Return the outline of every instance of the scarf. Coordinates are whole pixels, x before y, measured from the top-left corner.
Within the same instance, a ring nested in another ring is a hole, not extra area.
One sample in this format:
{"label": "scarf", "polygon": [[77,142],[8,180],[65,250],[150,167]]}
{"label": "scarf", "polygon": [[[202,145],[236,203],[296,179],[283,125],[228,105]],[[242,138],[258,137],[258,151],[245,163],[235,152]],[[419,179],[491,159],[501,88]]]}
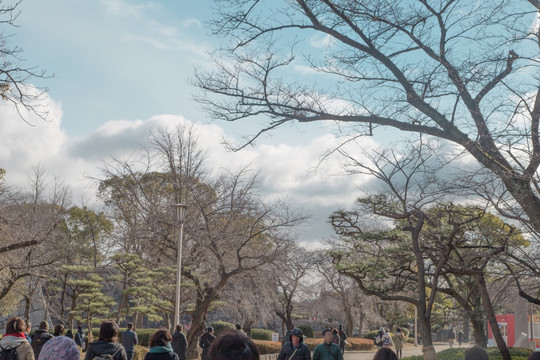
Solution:
{"label": "scarf", "polygon": [[157,346],[150,348],[150,353],[162,353],[173,352],[173,349],[169,341],[165,346]]}
{"label": "scarf", "polygon": [[4,336],[10,336],[20,338],[26,339],[26,335],[25,334],[21,332],[22,333],[7,333],[2,336],[6,337]]}

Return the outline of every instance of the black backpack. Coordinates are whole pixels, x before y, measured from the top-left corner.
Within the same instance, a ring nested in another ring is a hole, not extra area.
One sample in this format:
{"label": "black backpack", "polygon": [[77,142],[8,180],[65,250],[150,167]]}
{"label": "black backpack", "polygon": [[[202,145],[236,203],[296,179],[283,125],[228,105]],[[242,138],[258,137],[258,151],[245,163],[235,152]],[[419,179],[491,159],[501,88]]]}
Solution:
{"label": "black backpack", "polygon": [[17,347],[21,345],[20,344],[15,347],[8,346],[5,348],[1,346],[0,347],[1,351],[0,352],[0,360],[18,360]]}

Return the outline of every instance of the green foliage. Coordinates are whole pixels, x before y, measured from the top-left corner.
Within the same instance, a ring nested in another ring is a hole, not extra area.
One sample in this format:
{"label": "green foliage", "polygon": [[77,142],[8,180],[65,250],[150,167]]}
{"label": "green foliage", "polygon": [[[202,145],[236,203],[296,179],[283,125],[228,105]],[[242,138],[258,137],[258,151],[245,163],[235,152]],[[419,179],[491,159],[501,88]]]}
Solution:
{"label": "green foliage", "polygon": [[214,323],[210,325],[210,326],[214,328],[215,335],[219,337],[220,333],[227,329],[233,329],[235,328],[234,324],[227,322],[222,321],[218,321]]}
{"label": "green foliage", "polygon": [[272,335],[274,332],[275,331],[264,329],[252,329],[251,337],[255,340],[262,340],[271,341],[272,339]]}
{"label": "green foliage", "polygon": [[272,354],[276,354],[280,352],[281,348],[281,343],[277,342],[268,341],[262,340],[254,340],[254,342],[261,355]]}
{"label": "green foliage", "polygon": [[[452,349],[447,349],[437,353],[437,360],[464,360],[464,354],[467,349],[465,348],[454,348]],[[527,360],[532,352],[531,350],[523,348],[510,348],[510,353],[513,360]],[[498,360],[502,359],[502,357],[498,349],[499,348],[486,348],[490,360]],[[403,360],[423,360],[423,356],[411,356],[409,357],[404,357]]]}
{"label": "green foliage", "polygon": [[[139,342],[140,347],[147,347],[149,346],[152,335],[159,329],[153,329],[147,328],[149,329],[136,329],[135,331],[137,334]],[[99,335],[99,328],[95,328],[91,330],[95,340],[96,338],[96,341]],[[122,332],[126,330],[125,329],[121,329],[119,336],[119,342],[121,342],[122,334]]]}
{"label": "green foliage", "polygon": [[314,332],[313,328],[309,325],[300,325],[299,327],[302,331],[304,336],[308,338],[314,338]]}

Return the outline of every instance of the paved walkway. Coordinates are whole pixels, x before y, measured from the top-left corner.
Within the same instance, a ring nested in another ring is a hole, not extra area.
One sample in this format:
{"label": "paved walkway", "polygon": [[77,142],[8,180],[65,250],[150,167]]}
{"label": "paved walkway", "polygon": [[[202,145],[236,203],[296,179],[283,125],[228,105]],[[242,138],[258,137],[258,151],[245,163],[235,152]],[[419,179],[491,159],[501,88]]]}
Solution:
{"label": "paved walkway", "polygon": [[[344,360],[372,360],[376,350],[375,351],[357,352],[345,352]],[[403,357],[407,356],[418,355],[422,355],[422,347],[420,346],[416,347],[406,347],[403,351]],[[443,345],[435,345],[435,350],[438,352],[448,348],[447,344]]]}

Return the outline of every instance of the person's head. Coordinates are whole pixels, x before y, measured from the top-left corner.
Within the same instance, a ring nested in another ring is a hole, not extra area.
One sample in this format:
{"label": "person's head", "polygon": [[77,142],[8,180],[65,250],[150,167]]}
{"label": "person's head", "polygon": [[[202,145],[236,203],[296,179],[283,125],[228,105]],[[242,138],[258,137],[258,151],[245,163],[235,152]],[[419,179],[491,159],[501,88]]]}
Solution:
{"label": "person's head", "polygon": [[183,331],[183,325],[180,324],[176,325],[176,326],[175,330],[181,332]]}
{"label": "person's head", "polygon": [[384,328],[382,327],[380,327],[379,331],[382,332],[384,332]]}
{"label": "person's head", "polygon": [[80,360],[80,354],[79,349],[76,343],[72,339],[63,336],[59,336],[52,339],[46,342],[43,346],[39,355],[39,360],[55,360],[59,359],[70,360]]}
{"label": "person's head", "polygon": [[540,352],[536,351],[538,352],[534,352],[529,356],[528,360],[540,360]]}
{"label": "person's head", "polygon": [[243,327],[239,324],[236,324],[235,326],[237,330],[241,330],[242,328]]}
{"label": "person's head", "polygon": [[31,329],[31,325],[32,326],[30,321],[29,320],[25,320],[26,332],[26,333],[30,333]]}
{"label": "person's head", "polygon": [[377,351],[373,358],[373,360],[398,360],[397,356],[392,349],[383,347]]}
{"label": "person's head", "polygon": [[78,332],[83,332],[83,330],[81,326],[78,326]]}
{"label": "person's head", "polygon": [[332,329],[333,334],[337,334],[338,332],[339,331],[335,328]]}
{"label": "person's head", "polygon": [[292,330],[291,335],[291,343],[295,346],[296,346],[301,342],[303,341],[303,333],[301,329],[297,328],[296,328]]}
{"label": "person's head", "polygon": [[396,330],[397,333],[400,333],[401,331],[400,327],[399,329],[398,327]]}
{"label": "person's head", "polygon": [[341,325],[340,324],[338,328],[340,331],[343,330],[343,326]]}
{"label": "person's head", "polygon": [[105,321],[100,325],[99,338],[97,339],[109,342],[117,342],[118,338],[119,330],[119,328],[115,321]]}
{"label": "person's head", "polygon": [[60,336],[64,335],[65,330],[65,326],[62,324],[57,324],[54,329],[54,336]]}
{"label": "person's head", "polygon": [[127,324],[127,329],[130,330],[134,329],[133,328],[133,324],[134,323],[130,322]]}
{"label": "person's head", "polygon": [[6,334],[10,334],[21,333],[25,332],[26,328],[26,326],[24,320],[18,317],[13,317],[9,318],[7,323],[6,326]]}
{"label": "person's head", "polygon": [[485,350],[477,346],[470,348],[465,352],[465,360],[487,360],[489,359],[488,355]]}
{"label": "person's head", "polygon": [[325,329],[324,331],[323,329],[322,335],[325,343],[329,344],[332,343],[334,334],[333,335],[333,331],[330,329]]}
{"label": "person's head", "polygon": [[170,333],[169,330],[165,329],[161,329],[157,331],[153,334],[153,335],[150,342],[150,347],[165,346],[170,342],[171,342],[172,338]]}
{"label": "person's head", "polygon": [[213,342],[209,351],[209,356],[211,360],[259,360],[260,358],[259,352],[252,340],[236,331],[228,330],[221,335]]}
{"label": "person's head", "polygon": [[213,327],[208,327],[207,329],[207,333],[212,334],[214,331]]}
{"label": "person's head", "polygon": [[48,331],[49,329],[49,325],[47,321],[42,321],[39,326],[39,330],[40,329]]}

